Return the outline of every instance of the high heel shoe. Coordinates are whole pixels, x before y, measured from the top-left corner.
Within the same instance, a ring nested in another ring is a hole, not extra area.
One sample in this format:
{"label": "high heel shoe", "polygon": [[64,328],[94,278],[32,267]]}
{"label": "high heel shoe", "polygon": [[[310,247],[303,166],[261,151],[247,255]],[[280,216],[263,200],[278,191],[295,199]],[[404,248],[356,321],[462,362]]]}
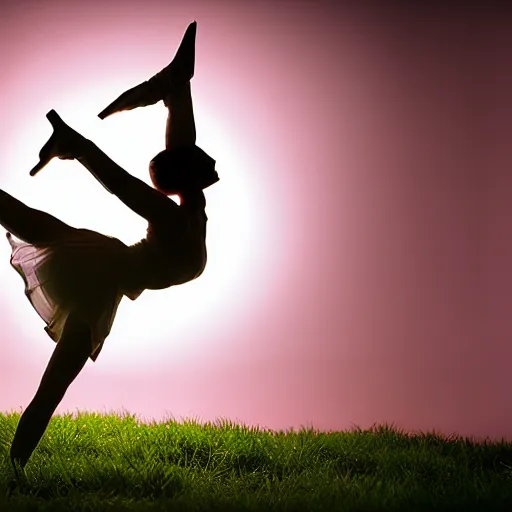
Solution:
{"label": "high heel shoe", "polygon": [[82,136],[66,124],[60,117],[54,109],[47,113],[46,117],[50,122],[54,130],[50,138],[42,148],[39,154],[39,163],[30,171],[30,175],[34,176],[48,164],[53,158],[66,159],[74,159],[76,156],[76,150],[78,139]]}
{"label": "high heel shoe", "polygon": [[172,88],[186,83],[191,80],[194,75],[195,61],[195,44],[197,23],[195,21],[188,26],[173,60],[170,64],[148,80],[128,90],[122,94],[101,112],[98,116],[101,120],[115,113],[122,111],[132,110],[136,108],[152,105],[165,98]]}

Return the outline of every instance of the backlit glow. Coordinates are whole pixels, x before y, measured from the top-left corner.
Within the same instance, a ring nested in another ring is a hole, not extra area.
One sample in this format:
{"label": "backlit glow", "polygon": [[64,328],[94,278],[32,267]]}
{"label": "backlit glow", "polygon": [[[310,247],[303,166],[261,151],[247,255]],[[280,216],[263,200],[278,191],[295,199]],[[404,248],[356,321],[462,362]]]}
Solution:
{"label": "backlit glow", "polygon": [[[185,285],[162,292],[147,291],[132,305],[126,297],[122,303],[109,342],[113,350],[106,350],[104,360],[116,352],[115,359],[123,358],[140,363],[141,356],[137,348],[143,340],[152,350],[145,355],[146,362],[160,359],[162,353],[160,345],[164,345],[172,358],[177,359],[201,349],[201,345],[187,344],[188,332],[196,330],[198,322],[205,322],[212,315],[218,315],[226,305],[226,295],[230,295],[253,250],[254,238],[239,234],[254,232],[253,203],[247,173],[229,171],[246,168],[245,164],[236,161],[236,152],[232,148],[225,156],[222,149],[230,147],[222,132],[222,120],[210,121],[196,106],[198,143],[202,148],[212,148],[222,181],[206,193],[214,195],[214,204],[218,205],[208,227],[208,250],[211,256],[207,269],[201,278]],[[146,222],[127,209],[115,196],[108,194],[98,182],[78,162],[55,159],[35,177],[29,178],[28,171],[37,161],[37,154],[21,150],[27,140],[44,144],[52,132],[50,122],[40,120],[19,128],[18,139],[14,138],[9,167],[20,170],[6,176],[6,189],[29,205],[49,212],[73,226],[93,229],[104,234],[117,237],[127,244],[135,243],[145,236]],[[93,141],[114,160],[130,172],[149,184],[148,163],[152,156],[164,148],[164,137],[167,112],[162,103],[146,108],[120,113],[102,121],[95,115],[102,105],[100,88],[75,88],[70,92],[55,96],[59,114],[66,123]],[[26,299],[17,304],[15,314],[30,317],[30,330],[41,327],[39,319],[30,314]],[[34,332],[34,346],[40,346],[39,336]],[[215,226],[230,226],[232,229],[216,229]],[[118,87],[128,88],[129,82]]]}
{"label": "backlit glow", "polygon": [[[411,3],[306,1],[111,0],[15,2],[3,2],[0,29],[2,80],[0,84],[0,187],[33,207],[48,211],[71,225],[93,229],[131,244],[145,235],[146,223],[109,193],[77,162],[54,161],[35,178],[27,176],[52,129],[44,116],[51,108],[131,173],[149,184],[148,161],[164,147],[166,111],[161,104],[99,120],[97,114],[122,92],[167,65],[189,21],[198,21],[196,73],[192,85],[199,145],[216,160],[221,181],[207,190],[209,263],[204,274],[194,282],[162,291],[146,291],[134,302],[124,299],[98,362],[86,364],[57,411],[125,409],[150,418],[193,416],[206,421],[221,417],[270,428],[310,425],[328,431],[387,422],[404,429],[511,438],[512,426],[507,378],[510,372],[512,325],[510,318],[511,205],[509,17],[478,8],[453,9],[446,3]],[[9,265],[10,247],[0,242],[0,411],[28,405],[54,347],[22,291],[23,282]]]}

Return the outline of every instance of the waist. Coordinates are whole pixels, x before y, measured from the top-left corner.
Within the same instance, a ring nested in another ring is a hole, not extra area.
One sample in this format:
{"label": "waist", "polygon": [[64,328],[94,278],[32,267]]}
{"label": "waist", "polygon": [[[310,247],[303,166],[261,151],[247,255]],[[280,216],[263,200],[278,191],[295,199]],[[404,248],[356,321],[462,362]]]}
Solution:
{"label": "waist", "polygon": [[206,251],[204,243],[192,243],[182,244],[178,247],[159,246],[144,239],[129,248],[131,256],[133,271],[137,276],[133,281],[147,289],[161,289],[191,281],[202,273],[206,264]]}

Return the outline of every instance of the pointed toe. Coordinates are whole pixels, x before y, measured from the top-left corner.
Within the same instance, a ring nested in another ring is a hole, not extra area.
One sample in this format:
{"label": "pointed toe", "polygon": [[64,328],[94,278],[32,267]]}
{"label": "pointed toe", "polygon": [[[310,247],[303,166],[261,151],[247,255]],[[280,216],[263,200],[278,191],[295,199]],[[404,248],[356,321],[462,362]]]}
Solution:
{"label": "pointed toe", "polygon": [[128,90],[122,94],[101,112],[97,115],[102,120],[111,115],[117,112],[129,110],[140,107],[153,105],[159,101],[164,100],[171,90],[189,82],[194,75],[195,61],[195,45],[197,22],[193,21],[187,28],[176,53],[171,63],[148,80]]}

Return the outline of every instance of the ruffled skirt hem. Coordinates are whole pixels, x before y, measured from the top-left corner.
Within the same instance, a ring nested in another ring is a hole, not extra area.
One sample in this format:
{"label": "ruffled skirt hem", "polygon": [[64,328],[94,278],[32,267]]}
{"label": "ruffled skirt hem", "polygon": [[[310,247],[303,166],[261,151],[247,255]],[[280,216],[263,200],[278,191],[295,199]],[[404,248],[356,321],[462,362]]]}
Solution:
{"label": "ruffled skirt hem", "polygon": [[96,361],[106,338],[109,334],[121,299],[125,295],[134,300],[142,293],[143,289],[129,289],[125,286],[124,279],[130,272],[127,262],[129,255],[128,247],[116,238],[106,236],[90,230],[76,229],[73,235],[57,243],[41,246],[37,246],[15,239],[11,233],[6,234],[12,250],[10,263],[23,279],[25,286],[25,293],[33,307],[46,324],[45,331],[54,342],[59,343],[68,318],[72,315],[79,318],[91,327],[91,360]]}

